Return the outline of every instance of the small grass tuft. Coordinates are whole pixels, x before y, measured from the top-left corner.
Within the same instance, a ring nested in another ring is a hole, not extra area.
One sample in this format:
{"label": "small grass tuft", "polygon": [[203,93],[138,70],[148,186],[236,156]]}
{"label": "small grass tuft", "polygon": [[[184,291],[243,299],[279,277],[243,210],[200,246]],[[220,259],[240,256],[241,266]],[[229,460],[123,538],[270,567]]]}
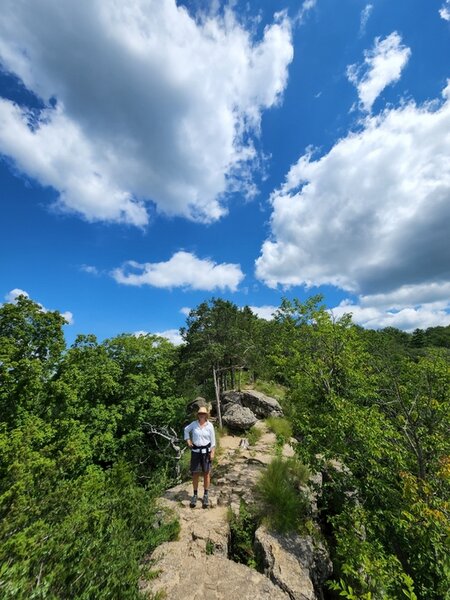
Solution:
{"label": "small grass tuft", "polygon": [[247,438],[250,446],[254,445],[258,442],[262,435],[262,431],[260,428],[253,426],[247,433]]}
{"label": "small grass tuft", "polygon": [[205,551],[206,551],[206,555],[212,555],[214,554],[214,550],[215,548],[214,543],[212,540],[208,539],[206,542],[206,546]]}

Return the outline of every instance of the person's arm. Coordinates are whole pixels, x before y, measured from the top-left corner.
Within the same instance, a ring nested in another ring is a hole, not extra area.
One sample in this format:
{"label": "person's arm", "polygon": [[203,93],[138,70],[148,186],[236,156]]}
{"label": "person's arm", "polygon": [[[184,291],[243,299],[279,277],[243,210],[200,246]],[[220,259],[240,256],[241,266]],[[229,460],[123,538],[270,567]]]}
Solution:
{"label": "person's arm", "polygon": [[214,427],[212,423],[210,423],[211,427],[211,433],[210,431],[211,439],[211,451],[210,449],[211,460],[213,460],[214,459],[216,442],[215,436],[215,432]]}
{"label": "person's arm", "polygon": [[191,439],[190,436],[191,431],[193,427],[194,423],[191,423],[185,427],[184,430],[184,438],[187,443],[188,447],[191,449],[193,444]]}

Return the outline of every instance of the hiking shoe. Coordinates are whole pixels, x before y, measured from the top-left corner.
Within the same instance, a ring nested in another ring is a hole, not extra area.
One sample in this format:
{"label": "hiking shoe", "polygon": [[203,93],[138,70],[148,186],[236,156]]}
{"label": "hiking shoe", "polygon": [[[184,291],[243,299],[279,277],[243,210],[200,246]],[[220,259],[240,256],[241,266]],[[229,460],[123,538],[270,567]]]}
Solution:
{"label": "hiking shoe", "polygon": [[202,508],[208,508],[209,506],[209,502],[208,495],[207,495],[203,497],[202,506]]}
{"label": "hiking shoe", "polygon": [[191,508],[195,508],[197,503],[198,497],[197,495],[193,495],[190,502],[190,506]]}

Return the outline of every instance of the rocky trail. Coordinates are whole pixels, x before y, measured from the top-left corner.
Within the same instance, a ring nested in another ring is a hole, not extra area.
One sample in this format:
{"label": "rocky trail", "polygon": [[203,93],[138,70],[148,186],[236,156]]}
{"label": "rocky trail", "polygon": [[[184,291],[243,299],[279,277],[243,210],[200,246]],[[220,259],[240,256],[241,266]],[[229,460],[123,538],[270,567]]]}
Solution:
{"label": "rocky trail", "polygon": [[[218,465],[213,472],[210,493],[210,508],[202,509],[200,501],[195,509],[189,508],[192,486],[190,482],[183,483],[166,491],[161,501],[162,506],[170,509],[179,517],[180,533],[176,541],[163,543],[147,559],[155,576],[149,580],[141,581],[141,591],[149,593],[151,597],[179,600],[189,598],[193,600],[269,599],[278,600],[312,600],[316,598],[311,576],[312,571],[317,567],[317,548],[313,548],[312,540],[294,534],[288,538],[277,536],[260,527],[256,535],[264,561],[264,573],[228,559],[230,529],[227,515],[230,507],[235,514],[239,513],[240,499],[252,504],[254,486],[261,472],[274,456],[276,439],[274,434],[269,432],[263,421],[258,421],[255,426],[262,429],[262,435],[256,444],[246,449],[239,446],[241,440],[239,436],[226,435],[221,438]],[[294,453],[293,448],[287,444],[283,447],[283,455],[288,456]],[[202,495],[201,483],[199,489],[199,499]]]}

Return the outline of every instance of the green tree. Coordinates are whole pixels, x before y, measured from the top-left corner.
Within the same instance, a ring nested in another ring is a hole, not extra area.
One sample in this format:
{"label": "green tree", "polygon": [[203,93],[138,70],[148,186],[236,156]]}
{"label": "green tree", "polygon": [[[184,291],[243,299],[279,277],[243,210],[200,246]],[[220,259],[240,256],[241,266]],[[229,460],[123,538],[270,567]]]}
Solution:
{"label": "green tree", "polygon": [[202,303],[188,315],[186,327],[181,329],[181,334],[185,343],[180,352],[180,358],[183,380],[190,379],[194,385],[205,385],[211,395],[212,389],[212,374],[214,368],[222,380],[222,388],[228,383],[234,388],[236,384],[236,368],[245,367],[251,365],[257,352],[254,336],[257,318],[248,307],[240,309],[234,304],[228,301],[213,298],[211,301]]}
{"label": "green tree", "polygon": [[28,411],[43,414],[46,410],[46,385],[53,375],[61,359],[65,345],[62,327],[66,321],[58,312],[44,311],[40,305],[22,295],[13,303],[6,303],[0,306],[0,409],[2,420],[10,426],[14,426],[22,420]]}

